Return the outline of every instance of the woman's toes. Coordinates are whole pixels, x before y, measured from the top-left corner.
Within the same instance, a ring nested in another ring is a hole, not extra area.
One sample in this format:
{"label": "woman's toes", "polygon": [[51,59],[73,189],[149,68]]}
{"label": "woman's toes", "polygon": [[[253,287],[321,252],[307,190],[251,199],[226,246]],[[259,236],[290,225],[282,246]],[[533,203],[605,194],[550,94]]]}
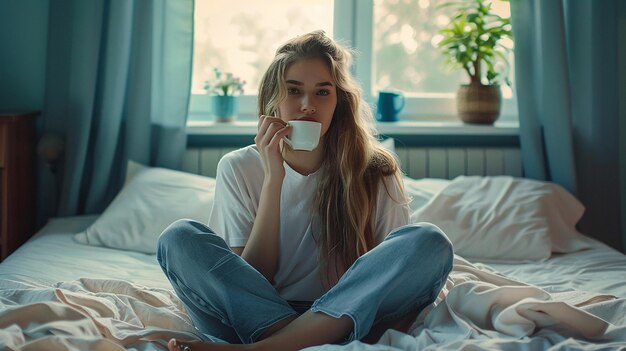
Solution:
{"label": "woman's toes", "polygon": [[169,340],[168,345],[168,350],[171,351],[180,351],[177,346],[177,344],[176,340],[172,338],[172,339]]}

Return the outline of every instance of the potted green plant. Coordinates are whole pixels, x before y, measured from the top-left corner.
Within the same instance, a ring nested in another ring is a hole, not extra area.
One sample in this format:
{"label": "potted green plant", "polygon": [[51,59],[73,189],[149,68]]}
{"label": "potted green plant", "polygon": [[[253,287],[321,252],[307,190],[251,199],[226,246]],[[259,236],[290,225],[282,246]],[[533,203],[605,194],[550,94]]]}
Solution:
{"label": "potted green plant", "polygon": [[[512,49],[502,44],[504,38],[512,39],[510,20],[492,12],[492,1],[478,0],[469,0],[461,1],[446,1],[441,8],[451,8],[453,13],[450,23],[439,31],[443,38],[437,45],[442,49],[447,63],[452,67],[464,69],[470,79],[469,84],[460,86],[457,92],[457,108],[460,119],[467,123],[492,124],[499,117],[501,106],[501,92],[500,83],[504,81],[507,85],[511,85],[507,75],[509,66],[507,55]],[[504,67],[505,72],[499,72],[498,67]]]}
{"label": "potted green plant", "polygon": [[238,111],[238,95],[243,94],[243,87],[246,82],[228,72],[221,72],[218,68],[214,68],[214,77],[206,81],[204,88],[207,94],[211,94],[211,110],[213,114],[218,122],[231,122],[236,118]]}

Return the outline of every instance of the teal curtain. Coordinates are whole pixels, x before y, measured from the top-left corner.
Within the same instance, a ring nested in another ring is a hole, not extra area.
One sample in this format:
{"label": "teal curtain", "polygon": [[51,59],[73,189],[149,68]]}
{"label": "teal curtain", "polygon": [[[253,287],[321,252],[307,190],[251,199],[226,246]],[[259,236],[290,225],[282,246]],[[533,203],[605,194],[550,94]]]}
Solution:
{"label": "teal curtain", "polygon": [[511,14],[515,44],[516,76],[523,166],[525,177],[556,182],[575,194],[587,208],[580,225],[581,231],[595,237],[616,248],[623,250],[620,208],[619,152],[618,41],[618,25],[620,17],[617,0],[511,0]]}
{"label": "teal curtain", "polygon": [[[61,136],[65,144],[63,159],[58,168],[59,184],[57,210],[47,210],[48,214],[64,216],[102,212],[121,187],[127,161],[131,159],[147,165],[178,169],[186,146],[185,126],[190,93],[193,41],[193,0],[56,0],[50,2],[50,15],[45,109],[43,115],[42,133],[53,133]],[[40,204],[51,203],[44,198],[50,195],[40,194]],[[39,183],[42,191],[48,190]]]}

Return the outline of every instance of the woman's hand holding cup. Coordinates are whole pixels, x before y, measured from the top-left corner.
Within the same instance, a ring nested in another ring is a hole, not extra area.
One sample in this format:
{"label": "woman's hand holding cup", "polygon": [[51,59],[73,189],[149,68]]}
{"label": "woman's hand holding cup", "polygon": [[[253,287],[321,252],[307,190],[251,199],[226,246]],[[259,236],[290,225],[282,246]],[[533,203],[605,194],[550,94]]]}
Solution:
{"label": "woman's hand holding cup", "polygon": [[264,167],[266,180],[279,179],[282,181],[285,173],[280,146],[280,141],[289,134],[291,127],[284,121],[277,117],[262,115],[259,120],[258,127],[258,132],[255,138],[255,143],[264,163]]}

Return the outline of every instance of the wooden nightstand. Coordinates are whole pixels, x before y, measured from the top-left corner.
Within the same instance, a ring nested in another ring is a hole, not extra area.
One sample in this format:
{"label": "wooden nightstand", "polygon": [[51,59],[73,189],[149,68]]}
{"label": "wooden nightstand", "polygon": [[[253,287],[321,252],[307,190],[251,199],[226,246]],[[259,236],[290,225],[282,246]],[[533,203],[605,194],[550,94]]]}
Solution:
{"label": "wooden nightstand", "polygon": [[35,181],[35,145],[36,131],[35,120],[40,112],[12,113],[0,112],[0,261],[5,258],[34,234],[35,227],[34,223],[35,211]]}

